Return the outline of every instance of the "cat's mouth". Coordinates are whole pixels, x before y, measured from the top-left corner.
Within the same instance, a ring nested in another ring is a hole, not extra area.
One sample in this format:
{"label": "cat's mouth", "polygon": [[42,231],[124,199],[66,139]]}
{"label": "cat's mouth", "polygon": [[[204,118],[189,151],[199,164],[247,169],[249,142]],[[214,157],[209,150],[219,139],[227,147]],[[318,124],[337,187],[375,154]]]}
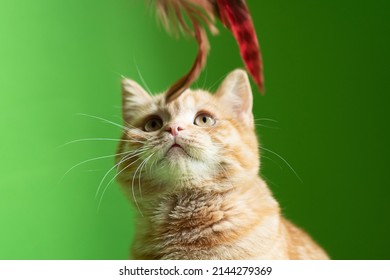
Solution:
{"label": "cat's mouth", "polygon": [[167,154],[169,154],[171,152],[182,151],[180,152],[185,152],[185,151],[182,146],[176,143],[175,143],[168,149]]}
{"label": "cat's mouth", "polygon": [[190,154],[179,144],[175,143],[168,149],[167,154],[168,157],[171,154],[177,154],[181,155],[179,154],[185,155],[191,157]]}
{"label": "cat's mouth", "polygon": [[170,147],[169,151],[170,150],[175,148],[179,148],[183,149],[179,144],[175,143]]}

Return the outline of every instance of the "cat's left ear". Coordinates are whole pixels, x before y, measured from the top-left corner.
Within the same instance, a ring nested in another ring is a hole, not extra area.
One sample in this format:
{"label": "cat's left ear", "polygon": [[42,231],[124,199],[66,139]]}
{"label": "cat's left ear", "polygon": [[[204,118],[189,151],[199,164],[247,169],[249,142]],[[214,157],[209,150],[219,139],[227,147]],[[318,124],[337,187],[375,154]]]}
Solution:
{"label": "cat's left ear", "polygon": [[123,117],[125,120],[129,120],[139,113],[138,111],[141,106],[146,104],[152,100],[151,96],[136,82],[125,77],[122,81],[122,105]]}
{"label": "cat's left ear", "polygon": [[216,92],[215,96],[219,98],[221,103],[228,108],[233,112],[235,118],[242,122],[246,125],[250,127],[254,127],[254,121],[252,111],[253,101],[252,92],[250,84],[247,73],[244,70],[238,69],[228,74]]}

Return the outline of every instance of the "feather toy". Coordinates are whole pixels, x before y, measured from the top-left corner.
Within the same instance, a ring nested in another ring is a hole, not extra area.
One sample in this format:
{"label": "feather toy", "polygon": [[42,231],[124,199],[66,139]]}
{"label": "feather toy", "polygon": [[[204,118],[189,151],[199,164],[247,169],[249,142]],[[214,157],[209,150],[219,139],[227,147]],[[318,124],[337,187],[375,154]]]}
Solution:
{"label": "feather toy", "polygon": [[158,13],[165,28],[177,35],[179,33],[187,34],[194,37],[198,44],[198,53],[190,71],[169,88],[166,95],[167,101],[174,100],[198,78],[207,61],[207,57],[210,47],[206,32],[204,25],[208,27],[212,34],[217,34],[218,31],[215,25],[215,19],[219,18],[223,24],[232,32],[238,44],[241,56],[248,71],[251,75],[258,87],[261,93],[264,91],[264,87],[263,70],[261,54],[255,30],[250,13],[245,0],[151,0],[156,4]]}

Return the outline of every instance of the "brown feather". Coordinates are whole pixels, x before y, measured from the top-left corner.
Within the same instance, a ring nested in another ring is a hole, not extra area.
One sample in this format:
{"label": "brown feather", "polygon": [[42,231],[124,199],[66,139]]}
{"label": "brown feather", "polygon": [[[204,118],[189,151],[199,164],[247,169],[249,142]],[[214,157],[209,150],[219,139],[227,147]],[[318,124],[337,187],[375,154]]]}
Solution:
{"label": "brown feather", "polygon": [[[206,64],[208,54],[210,47],[206,32],[203,23],[207,26],[212,33],[217,33],[217,28],[215,27],[216,1],[212,0],[157,0],[157,10],[160,17],[166,30],[175,34],[181,33],[195,37],[198,44],[198,52],[194,62],[189,72],[177,81],[167,90],[166,97],[166,101],[168,102],[172,101],[182,94],[199,76]],[[188,20],[191,24],[191,27],[188,22]]]}
{"label": "brown feather", "polygon": [[168,90],[166,94],[166,101],[169,102],[175,99],[183,93],[186,89],[190,87],[193,82],[198,78],[201,72],[206,64],[207,58],[208,53],[210,48],[208,39],[204,28],[197,24],[194,24],[195,32],[195,36],[198,43],[199,50],[195,60],[192,67],[188,73],[172,85]]}
{"label": "brown feather", "polygon": [[215,26],[216,2],[215,0],[155,0],[157,8],[157,12],[161,19],[166,30],[175,34],[177,34],[179,31],[186,35],[195,36],[195,35],[185,18],[193,23],[195,21],[198,25],[203,21],[213,33],[218,31]]}

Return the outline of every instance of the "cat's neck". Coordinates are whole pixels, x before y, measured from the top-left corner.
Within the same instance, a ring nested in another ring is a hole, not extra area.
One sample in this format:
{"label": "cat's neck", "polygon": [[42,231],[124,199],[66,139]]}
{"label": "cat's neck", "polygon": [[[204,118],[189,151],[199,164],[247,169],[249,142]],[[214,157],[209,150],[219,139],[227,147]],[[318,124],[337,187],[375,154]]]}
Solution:
{"label": "cat's neck", "polygon": [[[259,204],[262,205],[275,201],[265,182],[257,176],[243,178],[234,181],[229,179],[225,180],[194,181],[188,180],[179,181],[176,184],[168,186],[155,185],[154,190],[156,191],[154,195],[145,196],[141,203],[143,212],[141,216],[150,217],[161,214],[171,214],[179,209],[185,209],[189,210],[193,208],[199,208],[206,209],[205,207],[209,205],[219,206],[221,210],[225,212],[227,208],[231,208],[242,207],[244,202],[249,211],[252,206],[257,209]],[[153,190],[153,187],[148,188]],[[212,208],[206,208],[209,210]]]}
{"label": "cat's neck", "polygon": [[[143,230],[138,235],[140,239],[136,242],[147,240],[146,243],[154,241],[153,247],[161,247],[165,257],[174,258],[170,253],[178,251],[171,248],[186,248],[198,252],[231,242],[241,237],[243,231],[249,232],[259,225],[260,217],[279,216],[279,208],[277,203],[272,197],[267,187],[263,181],[257,177],[252,179],[242,181],[240,186],[236,185],[226,190],[211,190],[211,185],[206,188],[184,188],[151,200],[144,204],[144,217],[139,217]],[[153,257],[161,258],[161,255]]]}

